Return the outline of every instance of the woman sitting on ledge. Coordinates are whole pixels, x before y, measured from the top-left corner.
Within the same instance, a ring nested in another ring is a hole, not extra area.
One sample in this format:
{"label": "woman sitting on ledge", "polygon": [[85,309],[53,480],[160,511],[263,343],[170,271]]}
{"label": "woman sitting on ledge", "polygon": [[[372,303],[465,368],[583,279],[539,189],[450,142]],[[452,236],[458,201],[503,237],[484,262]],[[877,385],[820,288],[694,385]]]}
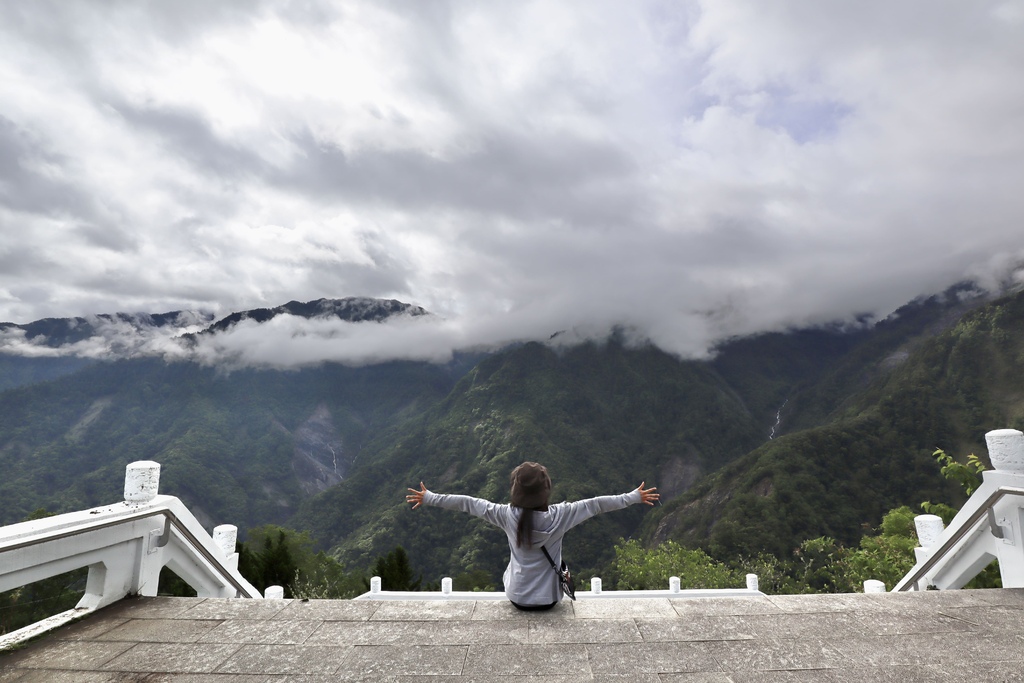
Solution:
{"label": "woman sitting on ledge", "polygon": [[[420,482],[420,490],[410,489],[406,499],[415,509],[425,504],[465,512],[481,518],[505,531],[509,544],[511,557],[503,577],[506,596],[515,607],[525,610],[540,610],[553,608],[561,598],[559,578],[551,565],[560,566],[562,538],[567,531],[593,516],[639,503],[653,505],[659,498],[656,488],[644,489],[644,483],[629,493],[549,505],[551,480],[545,467],[534,462],[524,462],[511,472],[511,505],[499,504],[475,497],[432,493]],[[551,558],[550,563],[542,549],[546,549]]]}

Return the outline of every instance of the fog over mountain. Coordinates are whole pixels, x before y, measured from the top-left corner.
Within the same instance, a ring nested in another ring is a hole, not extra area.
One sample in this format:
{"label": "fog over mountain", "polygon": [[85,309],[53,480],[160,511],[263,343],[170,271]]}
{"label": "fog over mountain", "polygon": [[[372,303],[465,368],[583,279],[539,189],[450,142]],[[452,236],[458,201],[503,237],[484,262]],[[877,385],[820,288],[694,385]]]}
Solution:
{"label": "fog over mountain", "polygon": [[[616,325],[683,357],[701,356],[723,337],[888,314],[907,301],[973,278],[992,290],[1020,283],[1024,251],[1024,88],[1024,8],[1006,0],[881,2],[713,0],[460,2],[155,2],[40,2],[0,3],[0,321],[16,323],[117,311],[198,311],[212,319],[285,302],[356,296],[407,301],[432,315],[367,324],[283,315],[260,325],[249,320],[186,349],[172,339],[203,325],[141,328],[123,319],[104,320],[72,353],[86,357],[149,354],[286,366],[328,359],[359,363],[399,357],[444,361],[454,350],[556,336],[556,341],[605,336]],[[0,333],[0,349],[45,355],[72,351],[30,345],[10,326]]]}

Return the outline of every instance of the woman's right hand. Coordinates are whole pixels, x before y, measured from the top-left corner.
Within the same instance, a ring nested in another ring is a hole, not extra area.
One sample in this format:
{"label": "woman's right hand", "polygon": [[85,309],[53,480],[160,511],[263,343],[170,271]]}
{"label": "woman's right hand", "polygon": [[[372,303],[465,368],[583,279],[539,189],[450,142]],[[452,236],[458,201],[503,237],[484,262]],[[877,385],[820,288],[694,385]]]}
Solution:
{"label": "woman's right hand", "polygon": [[423,504],[423,498],[427,490],[423,482],[420,482],[420,490],[410,488],[406,489],[412,493],[406,495],[406,502],[413,504],[411,509],[415,509],[419,507]]}
{"label": "woman's right hand", "polygon": [[652,487],[649,489],[644,489],[645,482],[642,482],[636,490],[640,492],[641,498],[641,502],[653,506],[660,498],[660,494],[657,493],[657,487]]}

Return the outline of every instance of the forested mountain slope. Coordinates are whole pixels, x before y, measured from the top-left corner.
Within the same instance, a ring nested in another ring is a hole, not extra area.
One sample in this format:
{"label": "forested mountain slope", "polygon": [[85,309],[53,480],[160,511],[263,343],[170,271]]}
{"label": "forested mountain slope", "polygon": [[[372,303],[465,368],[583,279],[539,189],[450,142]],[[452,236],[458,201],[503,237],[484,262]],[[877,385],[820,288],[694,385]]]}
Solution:
{"label": "forested mountain slope", "polygon": [[120,494],[126,463],[147,458],[162,463],[161,492],[181,497],[206,524],[233,523],[242,529],[264,523],[286,521],[303,498],[341,480],[357,462],[367,438],[392,428],[448,393],[458,376],[448,367],[417,363],[394,363],[356,369],[335,365],[293,372],[243,370],[226,374],[191,363],[144,359],[95,364],[68,376],[0,393],[0,523],[17,522],[40,506],[57,513],[109,502]]}
{"label": "forested mountain slope", "polygon": [[[901,504],[916,506],[924,500],[948,500],[958,495],[939,479],[931,452],[940,447],[963,458],[969,451],[984,456],[984,432],[1002,427],[1024,429],[1024,294],[1017,293],[966,314],[952,329],[917,343],[863,390],[845,397],[844,406],[827,424],[796,432],[770,442],[717,472],[683,497],[668,504],[645,521],[645,536],[651,544],[668,538],[705,547],[719,557],[764,550],[781,555],[792,552],[800,540],[825,534],[852,543],[865,529],[877,525],[884,511]],[[811,396],[824,391],[821,385],[807,390]]]}
{"label": "forested mountain slope", "polygon": [[[613,343],[583,345],[559,353],[540,344],[528,344],[485,359],[459,382],[448,398],[402,432],[401,438],[374,462],[357,471],[343,483],[307,501],[292,523],[311,530],[319,541],[336,546],[347,562],[356,566],[401,543],[431,576],[470,570],[500,568],[505,537],[471,518],[431,509],[411,513],[404,502],[404,489],[422,480],[433,490],[482,496],[499,501],[507,499],[509,471],[525,459],[544,462],[554,479],[554,501],[628,491],[645,479],[657,483],[668,496],[682,492],[703,475],[740,456],[763,440],[762,431],[735,394],[707,364],[678,360],[654,348],[630,350]],[[580,565],[595,566],[606,559],[613,540],[634,530],[643,511],[632,509],[594,520],[568,541],[567,548]]]}
{"label": "forested mountain slope", "polygon": [[[936,445],[957,452],[977,445],[986,429],[1014,425],[1009,409],[1019,368],[1019,303],[1015,296],[978,310],[945,335],[934,337],[984,300],[965,289],[912,303],[881,324],[769,334],[723,343],[712,361],[681,360],[651,347],[631,348],[615,337],[566,349],[531,343],[476,356],[461,356],[447,366],[405,361],[354,368],[329,363],[301,370],[232,370],[154,359],[36,364],[4,355],[0,397],[0,523],[18,521],[40,506],[55,513],[105,503],[119,496],[126,463],[149,458],[163,463],[162,492],[180,496],[209,525],[230,522],[244,529],[271,521],[309,529],[319,546],[331,548],[355,568],[401,543],[429,578],[481,568],[497,578],[504,546],[502,535],[458,514],[433,510],[410,512],[403,503],[404,488],[423,480],[433,489],[507,500],[509,470],[524,459],[541,460],[553,471],[555,500],[626,491],[644,480],[663,491],[665,504],[653,510],[631,509],[591,521],[570,538],[567,549],[579,569],[598,568],[607,560],[616,538],[643,533],[648,543],[672,537],[722,553],[789,552],[801,539],[826,534],[850,540],[892,505],[946,494],[929,454]],[[303,314],[338,313],[346,299],[299,305]],[[979,362],[993,379],[979,382],[967,367]],[[267,311],[240,316],[257,325]],[[383,311],[405,309],[399,302],[386,302]]]}

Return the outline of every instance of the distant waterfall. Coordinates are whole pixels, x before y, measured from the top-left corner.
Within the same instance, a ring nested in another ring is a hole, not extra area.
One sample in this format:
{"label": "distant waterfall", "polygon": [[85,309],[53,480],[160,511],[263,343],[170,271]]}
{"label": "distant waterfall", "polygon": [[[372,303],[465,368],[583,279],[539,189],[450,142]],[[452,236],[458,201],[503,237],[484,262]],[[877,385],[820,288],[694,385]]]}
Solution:
{"label": "distant waterfall", "polygon": [[773,440],[777,430],[780,425],[781,421],[781,415],[782,411],[788,403],[788,397],[777,411],[776,419],[770,430],[769,436],[769,440]]}

